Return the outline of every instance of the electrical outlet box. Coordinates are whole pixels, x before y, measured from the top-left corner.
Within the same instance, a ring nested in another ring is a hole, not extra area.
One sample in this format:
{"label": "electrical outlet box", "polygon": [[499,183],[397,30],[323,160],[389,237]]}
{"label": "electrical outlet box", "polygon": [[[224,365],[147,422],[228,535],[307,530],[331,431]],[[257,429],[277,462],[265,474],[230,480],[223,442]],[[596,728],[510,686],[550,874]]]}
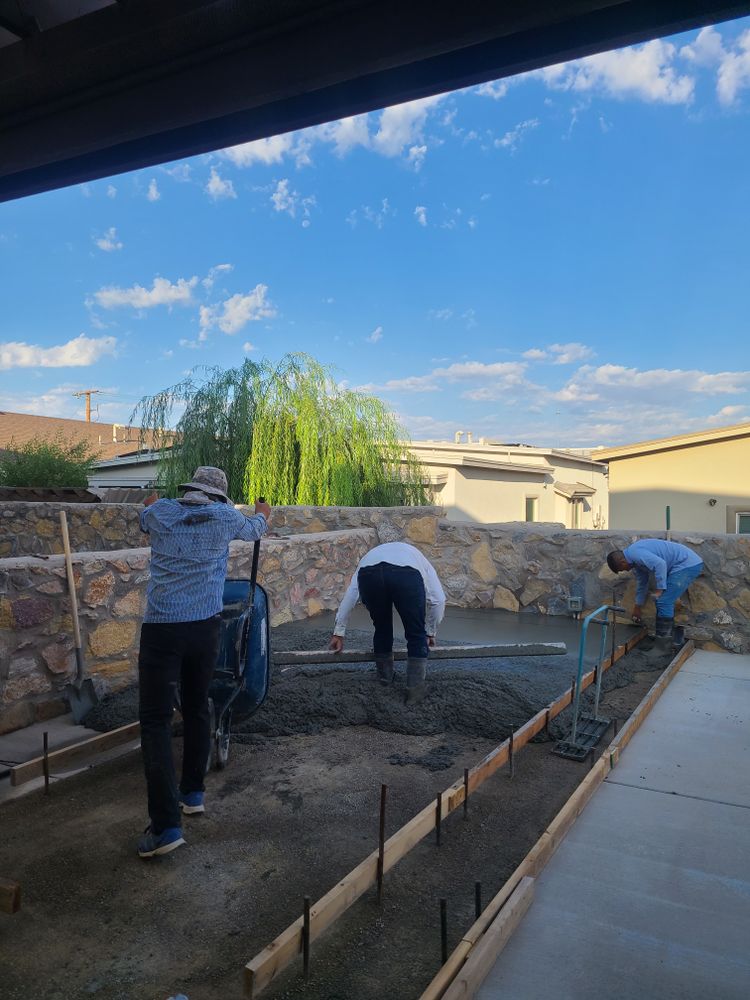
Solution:
{"label": "electrical outlet box", "polygon": [[574,597],[570,596],[572,597],[568,597],[568,610],[571,612],[578,612],[582,611],[583,606],[581,597]]}

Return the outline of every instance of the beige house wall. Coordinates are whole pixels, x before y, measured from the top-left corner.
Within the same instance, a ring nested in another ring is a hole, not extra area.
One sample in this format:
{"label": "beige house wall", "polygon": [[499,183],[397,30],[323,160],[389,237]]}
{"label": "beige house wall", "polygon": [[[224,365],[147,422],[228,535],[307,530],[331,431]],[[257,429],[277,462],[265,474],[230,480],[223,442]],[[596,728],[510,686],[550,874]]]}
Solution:
{"label": "beige house wall", "polygon": [[665,509],[668,504],[671,509],[671,525],[674,530],[714,533],[736,532],[736,512],[750,510],[750,435],[727,440],[706,442],[642,454],[611,459],[609,466],[610,520],[612,529],[661,530],[665,529]]}
{"label": "beige house wall", "polygon": [[537,521],[558,523],[570,528],[575,527],[572,501],[555,490],[555,482],[580,482],[595,489],[595,494],[580,501],[579,529],[608,527],[608,490],[606,473],[590,465],[570,463],[552,465],[552,472],[512,471],[440,464],[432,464],[420,453],[423,466],[432,485],[434,502],[443,508],[450,520],[483,523],[526,521],[526,498],[537,498]]}

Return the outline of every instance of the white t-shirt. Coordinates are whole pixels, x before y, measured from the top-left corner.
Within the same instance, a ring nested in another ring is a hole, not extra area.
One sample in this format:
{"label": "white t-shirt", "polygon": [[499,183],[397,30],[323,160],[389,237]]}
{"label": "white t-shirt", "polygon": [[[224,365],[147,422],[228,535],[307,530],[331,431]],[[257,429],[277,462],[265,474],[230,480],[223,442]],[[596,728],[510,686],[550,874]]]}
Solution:
{"label": "white t-shirt", "polygon": [[446,597],[434,567],[416,547],[404,542],[392,542],[379,545],[370,550],[360,561],[342,601],[337,614],[334,629],[334,635],[345,636],[346,625],[351,612],[360,599],[358,584],[358,574],[360,569],[382,563],[413,568],[420,572],[424,582],[426,599],[426,633],[433,637],[444,615]]}

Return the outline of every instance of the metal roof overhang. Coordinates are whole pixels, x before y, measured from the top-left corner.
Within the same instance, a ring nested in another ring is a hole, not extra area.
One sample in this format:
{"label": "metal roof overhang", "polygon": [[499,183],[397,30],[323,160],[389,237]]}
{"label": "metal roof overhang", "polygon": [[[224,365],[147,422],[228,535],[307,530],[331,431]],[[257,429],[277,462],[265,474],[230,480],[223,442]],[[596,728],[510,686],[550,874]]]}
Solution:
{"label": "metal roof overhang", "polygon": [[[13,41],[13,20],[0,42],[0,201],[136,169],[470,85],[609,49],[747,14],[750,3],[707,0],[528,0],[500,3],[483,0],[327,0],[124,0],[94,9],[53,0],[0,0],[0,30],[8,28],[7,12],[57,12],[48,27],[32,16],[17,22],[18,41]],[[90,12],[58,23],[74,9]]]}

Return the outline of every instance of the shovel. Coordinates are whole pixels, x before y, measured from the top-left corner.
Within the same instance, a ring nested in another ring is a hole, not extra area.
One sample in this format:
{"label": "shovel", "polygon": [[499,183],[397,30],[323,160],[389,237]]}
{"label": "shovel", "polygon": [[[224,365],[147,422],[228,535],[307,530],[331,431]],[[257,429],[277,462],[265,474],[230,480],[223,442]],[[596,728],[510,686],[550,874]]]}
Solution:
{"label": "shovel", "polygon": [[88,713],[99,701],[92,679],[84,677],[84,666],[79,623],[76,591],[70,546],[66,513],[61,510],[60,515],[68,585],[70,596],[75,646],[76,670],[75,678],[65,689],[75,723],[80,725]]}

